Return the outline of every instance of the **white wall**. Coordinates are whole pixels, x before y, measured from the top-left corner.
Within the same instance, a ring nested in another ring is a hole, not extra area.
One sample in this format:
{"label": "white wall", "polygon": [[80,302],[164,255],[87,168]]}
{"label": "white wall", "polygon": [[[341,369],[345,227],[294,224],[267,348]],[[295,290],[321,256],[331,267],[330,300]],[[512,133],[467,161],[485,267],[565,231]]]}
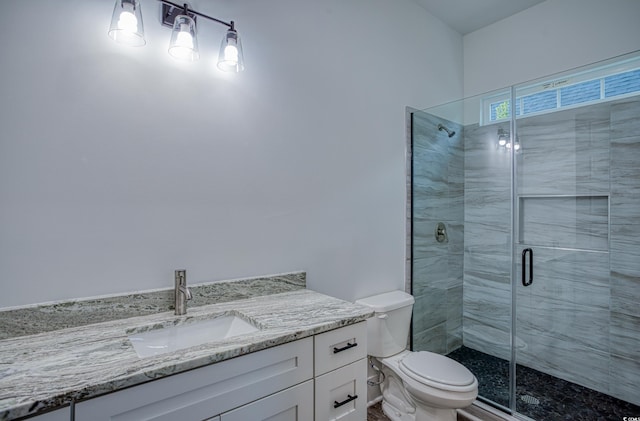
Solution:
{"label": "white wall", "polygon": [[6,0],[0,18],[0,262],[2,289],[0,307],[172,286],[174,269],[185,268],[192,283],[301,270],[307,270],[309,288],[349,300],[404,285],[405,237],[405,106],[423,108],[462,96],[462,37],[410,1],[382,0],[327,1],[297,0],[194,1],[191,6],[205,14],[235,20],[245,48],[246,73],[229,76],[212,69],[224,28],[202,20],[198,26],[202,61],[188,66],[175,62],[165,53],[171,29],[159,26],[159,2],[142,0],[147,46],[136,49],[115,44],[106,35],[114,3],[106,0]]}
{"label": "white wall", "polygon": [[640,49],[640,0],[548,0],[518,14],[466,35],[464,39],[464,95],[467,97],[603,60]]}

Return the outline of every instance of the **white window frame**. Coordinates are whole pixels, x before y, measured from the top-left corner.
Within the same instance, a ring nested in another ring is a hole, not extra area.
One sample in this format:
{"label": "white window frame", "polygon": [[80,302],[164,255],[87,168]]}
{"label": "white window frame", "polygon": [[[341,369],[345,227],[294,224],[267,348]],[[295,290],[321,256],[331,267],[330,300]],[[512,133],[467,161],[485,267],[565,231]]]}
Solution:
{"label": "white window frame", "polygon": [[[640,56],[589,69],[548,80],[533,83],[516,87],[516,101],[520,103],[520,110],[523,111],[522,99],[530,95],[553,89],[556,93],[556,104],[555,108],[524,114],[515,115],[517,119],[570,109],[640,95],[640,90],[610,97],[605,97],[605,78],[616,75],[640,69]],[[593,80],[600,80],[600,94],[598,99],[562,106],[560,102],[560,89]],[[516,106],[511,104],[509,116],[505,118],[491,120],[491,106],[497,103],[511,100],[510,90],[506,89],[481,99],[481,111],[480,126],[508,121],[511,117],[511,112],[515,112]]]}

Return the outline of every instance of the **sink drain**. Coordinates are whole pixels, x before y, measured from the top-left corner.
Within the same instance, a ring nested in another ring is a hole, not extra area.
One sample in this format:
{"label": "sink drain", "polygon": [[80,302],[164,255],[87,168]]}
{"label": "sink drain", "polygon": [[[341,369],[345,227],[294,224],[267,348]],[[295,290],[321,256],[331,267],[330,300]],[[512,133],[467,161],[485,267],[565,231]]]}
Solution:
{"label": "sink drain", "polygon": [[536,398],[530,395],[523,395],[519,398],[523,401],[528,404],[534,405],[538,405],[540,403],[539,399]]}

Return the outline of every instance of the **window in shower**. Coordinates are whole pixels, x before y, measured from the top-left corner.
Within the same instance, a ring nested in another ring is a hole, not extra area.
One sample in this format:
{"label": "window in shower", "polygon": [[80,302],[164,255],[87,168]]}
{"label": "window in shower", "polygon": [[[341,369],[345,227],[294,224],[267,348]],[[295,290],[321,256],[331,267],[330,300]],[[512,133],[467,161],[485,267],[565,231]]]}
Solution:
{"label": "window in shower", "polygon": [[[632,60],[582,72],[551,81],[546,81],[520,90],[522,94],[517,97],[515,103],[515,115],[521,117],[546,113],[594,103],[607,101],[640,94],[640,59],[636,58]],[[504,121],[508,121],[511,115],[511,103],[509,91],[505,92],[485,98],[482,102],[481,123],[488,124]]]}

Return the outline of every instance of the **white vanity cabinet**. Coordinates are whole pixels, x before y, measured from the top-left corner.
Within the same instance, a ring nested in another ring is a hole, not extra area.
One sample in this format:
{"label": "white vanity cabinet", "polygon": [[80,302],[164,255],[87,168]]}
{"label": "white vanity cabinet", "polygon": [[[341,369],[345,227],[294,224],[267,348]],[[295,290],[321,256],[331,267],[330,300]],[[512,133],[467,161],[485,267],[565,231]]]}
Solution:
{"label": "white vanity cabinet", "polygon": [[367,389],[366,385],[367,365],[366,361],[367,355],[367,336],[366,322],[359,323],[317,335],[314,339],[315,367],[315,421],[335,420],[350,421],[365,421],[367,416]]}
{"label": "white vanity cabinet", "polygon": [[69,407],[65,407],[59,409],[32,417],[27,420],[31,421],[71,421],[71,412]]}
{"label": "white vanity cabinet", "polygon": [[[139,421],[146,420],[151,421],[200,420],[209,419],[223,413],[312,379],[313,375],[313,337],[300,340],[167,377],[137,386],[75,404],[75,421]],[[312,391],[306,399],[313,400]]]}
{"label": "white vanity cabinet", "polygon": [[366,379],[367,372],[366,321],[321,334],[227,360],[84,401],[75,403],[75,421],[173,421],[177,420],[238,421],[307,421],[350,420],[365,421],[367,400]]}
{"label": "white vanity cabinet", "polygon": [[221,415],[220,420],[225,421],[304,421],[313,420],[313,392],[314,388],[313,379],[306,382],[241,407]]}

